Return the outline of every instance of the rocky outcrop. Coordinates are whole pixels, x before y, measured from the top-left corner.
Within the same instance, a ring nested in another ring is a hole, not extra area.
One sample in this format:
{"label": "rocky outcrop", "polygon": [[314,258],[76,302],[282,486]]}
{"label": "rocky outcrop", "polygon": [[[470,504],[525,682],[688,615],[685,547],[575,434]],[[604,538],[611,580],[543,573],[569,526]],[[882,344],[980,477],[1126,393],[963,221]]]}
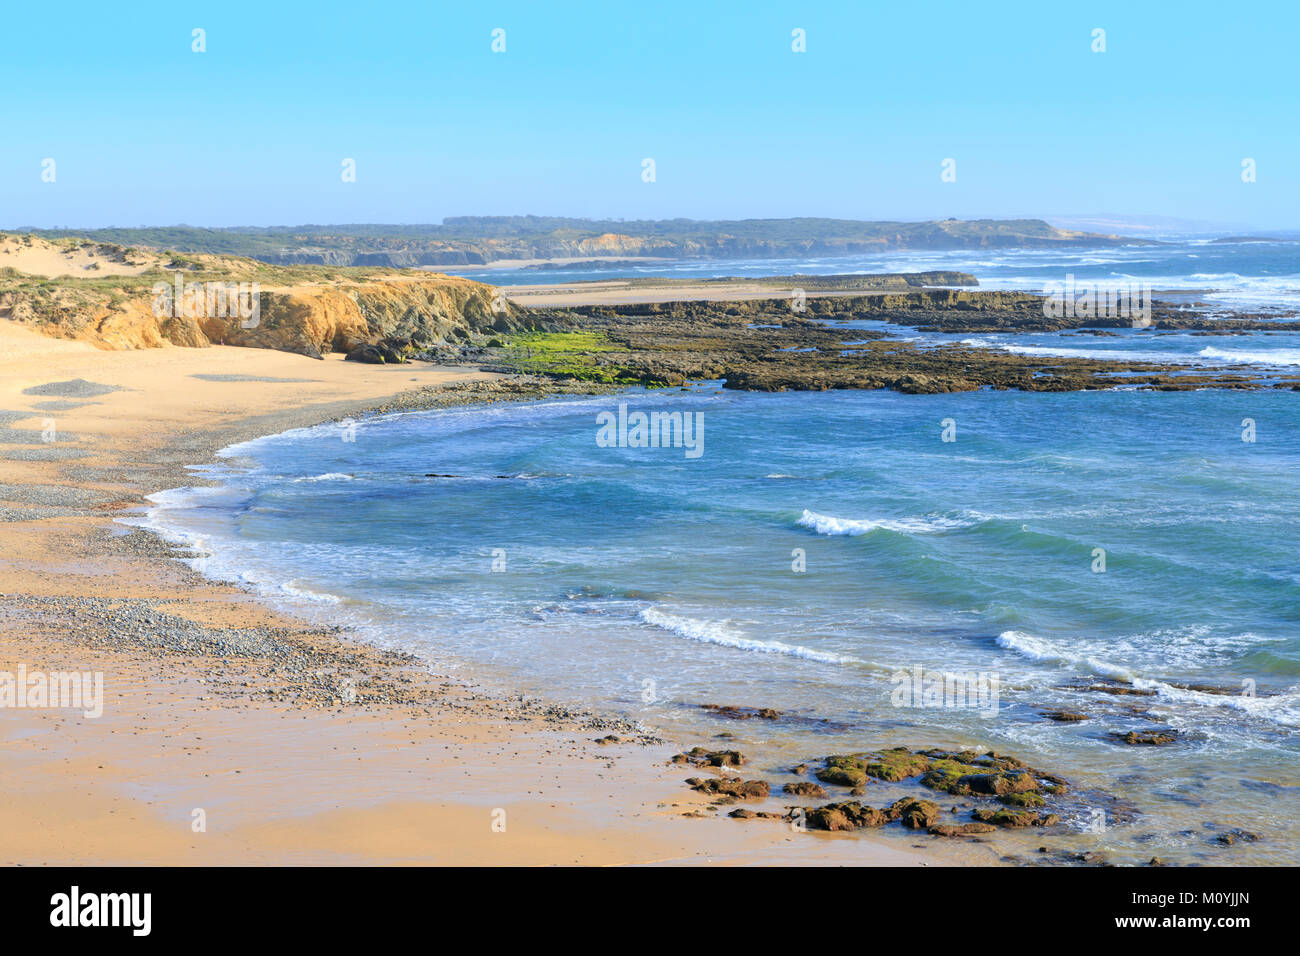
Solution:
{"label": "rocky outcrop", "polygon": [[240,317],[206,319],[201,326],[208,339],[231,345],[279,349],[311,355],[334,351],[351,353],[359,347],[387,340],[407,343],[420,350],[465,337],[470,333],[516,329],[518,312],[504,302],[500,311],[494,310],[492,287],[456,277],[438,276],[425,279],[380,280],[328,287],[261,292],[261,313],[256,327],[246,329]]}

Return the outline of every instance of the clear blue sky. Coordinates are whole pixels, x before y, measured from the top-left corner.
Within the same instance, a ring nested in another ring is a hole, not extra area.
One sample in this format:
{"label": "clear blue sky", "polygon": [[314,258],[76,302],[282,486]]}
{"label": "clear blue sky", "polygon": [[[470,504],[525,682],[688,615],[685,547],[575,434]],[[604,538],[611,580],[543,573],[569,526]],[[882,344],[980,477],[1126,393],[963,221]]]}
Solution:
{"label": "clear blue sky", "polygon": [[[0,107],[0,226],[208,225],[439,221],[447,215],[524,213],[622,218],[831,216],[868,219],[1043,215],[1153,215],[1300,229],[1299,14],[1296,3],[808,3],[804,2],[402,3],[367,3],[10,3],[0,38],[6,85]],[[206,29],[207,53],[190,52],[194,27]],[[791,30],[806,30],[807,53],[791,52]],[[491,30],[506,29],[506,53],[491,52]],[[342,159],[356,159],[356,183],[341,182]],[[956,183],[940,182],[944,158],[956,159]],[[1241,161],[1257,161],[1257,182],[1241,182]],[[656,160],[657,182],[642,182],[641,160]],[[1091,31],[1105,28],[1107,52],[1093,53]],[[56,160],[56,182],[40,181],[45,158]]]}

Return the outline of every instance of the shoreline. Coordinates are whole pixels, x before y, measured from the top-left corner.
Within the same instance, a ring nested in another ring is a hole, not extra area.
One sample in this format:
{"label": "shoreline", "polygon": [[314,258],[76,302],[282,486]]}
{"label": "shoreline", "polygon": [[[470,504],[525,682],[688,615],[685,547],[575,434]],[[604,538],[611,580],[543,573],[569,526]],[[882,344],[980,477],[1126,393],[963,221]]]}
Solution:
{"label": "shoreline", "polygon": [[[114,520],[159,491],[194,482],[186,467],[204,463],[229,444],[349,415],[406,409],[414,379],[423,386],[498,379],[482,372],[414,365],[374,367],[255,349],[226,348],[105,352],[5,325],[0,381],[9,444],[0,445],[0,482],[5,485],[0,539],[14,559],[0,562],[0,669],[103,671],[105,715],[97,720],[66,710],[7,710],[4,724],[7,789],[0,810],[7,837],[0,849],[4,863],[197,864],[269,863],[640,864],[676,862],[912,865],[963,861],[959,846],[913,852],[872,837],[793,834],[783,827],[675,819],[707,803],[682,785],[683,768],[665,763],[675,748],[663,743],[597,745],[611,722],[546,706],[485,695],[461,678],[449,679],[407,657],[351,641],[345,631],[305,626],[242,589],[204,579],[157,537]],[[39,429],[53,413],[57,439],[42,444]],[[339,687],[355,687],[355,704],[344,699]],[[504,809],[505,832],[491,828]]]}

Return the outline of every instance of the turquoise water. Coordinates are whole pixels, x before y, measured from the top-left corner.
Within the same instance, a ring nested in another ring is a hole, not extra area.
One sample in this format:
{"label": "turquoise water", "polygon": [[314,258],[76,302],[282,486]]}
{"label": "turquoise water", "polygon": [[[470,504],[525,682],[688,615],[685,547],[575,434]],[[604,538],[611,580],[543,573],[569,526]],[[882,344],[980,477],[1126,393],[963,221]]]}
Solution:
{"label": "turquoise water", "polygon": [[[732,729],[764,768],[885,745],[988,746],[1130,799],[1142,813],[1135,822],[1066,838],[1129,859],[1300,862],[1295,843],[1300,774],[1300,561],[1296,547],[1300,500],[1300,422],[1294,393],[984,392],[919,397],[883,392],[752,394],[705,388],[514,406],[415,413],[361,422],[353,438],[333,424],[236,445],[203,474],[221,484],[157,495],[151,526],[202,548],[206,573],[247,584],[305,613],[353,622],[373,641],[419,652],[442,665],[468,664],[499,686],[631,716],[690,745]],[[598,415],[623,403],[631,411],[678,411],[702,421],[702,454],[691,459],[684,448],[605,447],[598,439]],[[896,707],[892,676],[915,669],[996,676],[1000,693],[994,707]],[[779,708],[785,720],[720,724],[697,707],[710,702]],[[1106,734],[1166,727],[1185,735],[1169,748],[1126,747]],[[1208,850],[1214,826],[1238,826],[1267,835],[1258,845]],[[1120,698],[1086,688],[1113,681],[1153,693]],[[1092,715],[1082,723],[1052,723],[1040,712],[1059,707]],[[1043,837],[999,835],[1014,851]],[[1254,422],[1254,441],[1243,441],[1245,419]]]}

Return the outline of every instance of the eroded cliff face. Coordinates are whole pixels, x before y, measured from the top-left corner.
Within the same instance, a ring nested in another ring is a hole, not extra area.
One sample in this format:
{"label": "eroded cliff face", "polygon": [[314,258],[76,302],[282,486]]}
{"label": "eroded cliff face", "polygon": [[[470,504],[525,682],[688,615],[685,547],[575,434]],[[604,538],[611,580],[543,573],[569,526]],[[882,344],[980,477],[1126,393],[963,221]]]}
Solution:
{"label": "eroded cliff face", "polygon": [[261,288],[256,315],[213,314],[207,309],[166,308],[159,310],[152,282],[123,287],[52,282],[17,282],[0,292],[0,317],[21,322],[49,335],[85,341],[106,349],[133,349],[171,346],[204,347],[214,344],[277,349],[315,356],[384,341],[407,343],[416,349],[468,339],[474,333],[518,330],[521,312],[487,285],[460,278],[440,275],[404,276],[396,273],[390,277]]}
{"label": "eroded cliff face", "polygon": [[515,330],[519,312],[488,286],[457,277],[437,276],[428,278],[381,280],[325,287],[267,290],[261,293],[257,326],[246,329],[247,320],[236,317],[205,318],[201,323],[202,332],[210,342],[241,346],[271,348],[313,355],[334,351],[351,352],[359,346],[385,340],[399,340],[419,349],[466,338],[470,333]]}

